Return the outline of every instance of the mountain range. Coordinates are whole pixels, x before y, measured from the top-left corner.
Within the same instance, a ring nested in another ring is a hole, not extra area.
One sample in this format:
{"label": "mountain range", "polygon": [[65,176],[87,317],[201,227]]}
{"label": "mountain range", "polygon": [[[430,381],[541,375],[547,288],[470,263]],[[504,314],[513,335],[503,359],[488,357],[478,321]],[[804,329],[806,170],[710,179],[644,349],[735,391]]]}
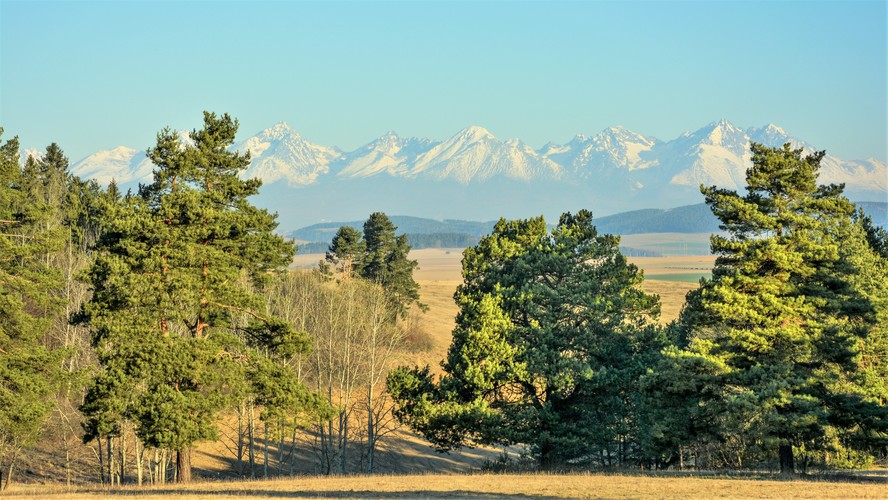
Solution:
{"label": "mountain range", "polygon": [[[702,202],[699,184],[742,190],[745,171],[750,165],[749,143],[753,141],[776,147],[787,142],[810,153],[819,149],[774,125],[742,129],[722,119],[666,142],[616,126],[590,137],[579,134],[565,144],[550,143],[536,150],[518,139],[501,140],[482,127],[470,125],[445,141],[407,137],[390,132],[353,151],[313,144],[283,121],[233,145],[232,149],[250,153],[253,160],[243,176],[262,178],[265,184],[255,203],[279,212],[283,231],[320,221],[364,218],[373,211],[436,218],[484,220],[544,214],[552,218],[564,211],[591,208],[598,214],[645,208],[665,208]],[[888,167],[882,159],[846,160],[827,154],[822,161],[820,183],[845,183],[848,196],[856,200],[885,201],[888,197]],[[142,151],[122,146],[92,154],[72,165],[72,173],[105,184],[114,178],[123,189],[150,181],[153,166]],[[180,132],[181,141],[188,142],[188,133]]]}

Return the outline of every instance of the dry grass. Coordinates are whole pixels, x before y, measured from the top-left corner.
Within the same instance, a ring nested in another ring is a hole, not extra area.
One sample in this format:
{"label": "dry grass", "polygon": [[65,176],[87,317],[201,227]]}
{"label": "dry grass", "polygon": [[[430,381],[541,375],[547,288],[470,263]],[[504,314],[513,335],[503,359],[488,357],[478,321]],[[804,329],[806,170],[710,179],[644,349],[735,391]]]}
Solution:
{"label": "dry grass", "polygon": [[8,496],[20,496],[77,500],[123,496],[133,496],[146,499],[174,496],[179,499],[218,498],[384,498],[395,499],[418,498],[496,498],[545,499],[568,498],[793,498],[886,498],[885,484],[841,482],[788,481],[688,477],[669,477],[590,474],[562,475],[531,474],[517,475],[478,474],[474,475],[426,475],[318,477],[244,482],[204,482],[182,486],[174,485],[143,488],[126,487],[111,490],[94,488],[69,490],[44,486],[19,486],[8,492]]}

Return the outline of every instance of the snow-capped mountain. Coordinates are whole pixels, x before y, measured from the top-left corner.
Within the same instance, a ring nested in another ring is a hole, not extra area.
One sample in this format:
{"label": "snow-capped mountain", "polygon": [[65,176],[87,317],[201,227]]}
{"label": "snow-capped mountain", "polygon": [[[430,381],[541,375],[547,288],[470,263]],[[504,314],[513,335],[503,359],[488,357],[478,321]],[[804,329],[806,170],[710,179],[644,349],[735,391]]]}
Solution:
{"label": "snow-capped mountain", "polygon": [[[621,127],[612,127],[590,136],[578,135],[565,144],[550,143],[536,151],[518,139],[500,140],[483,127],[467,127],[445,141],[402,137],[391,131],[351,153],[311,143],[283,122],[233,145],[231,150],[250,151],[252,163],[242,176],[263,178],[265,185],[260,196],[267,208],[278,210],[290,226],[325,219],[359,218],[375,210],[439,218],[489,218],[551,214],[588,207],[607,213],[641,207],[671,207],[703,201],[698,189],[701,184],[743,190],[746,170],[751,166],[750,141],[778,147],[787,142],[810,153],[819,149],[774,125],[742,129],[723,119],[665,142]],[[875,159],[849,161],[826,154],[822,162],[820,183],[845,183],[848,196],[860,200],[888,200],[888,167],[884,161]],[[113,178],[121,185],[150,182],[153,166],[142,151],[121,147],[93,154],[71,166],[72,173],[105,184]],[[299,206],[289,203],[292,187],[301,187]],[[189,145],[188,133],[180,133],[180,142]],[[351,200],[346,204],[328,202],[334,198]]]}
{"label": "snow-capped mountain", "polygon": [[648,168],[656,169],[660,177],[674,185],[696,187],[700,185],[714,185],[739,190],[745,183],[745,171],[750,166],[749,139],[744,131],[725,120],[709,124],[694,132],[686,132],[676,139],[663,144],[653,152]]}
{"label": "snow-capped mountain", "polygon": [[233,149],[242,152],[249,152],[252,160],[250,166],[243,175],[246,178],[260,177],[266,184],[284,180],[290,185],[304,185],[316,183],[319,177],[330,172],[330,163],[343,157],[338,148],[329,148],[308,142],[297,132],[284,122],[278,124],[234,145]]}
{"label": "snow-capped mountain", "polygon": [[19,158],[19,164],[24,165],[28,158],[32,157],[36,160],[40,160],[45,156],[45,151],[35,148],[29,148],[20,151]]}
{"label": "snow-capped mountain", "polygon": [[542,155],[566,167],[572,172],[582,178],[590,178],[598,173],[610,170],[623,170],[630,171],[649,166],[643,157],[658,143],[657,139],[640,135],[621,126],[616,126],[604,130],[590,138],[580,134],[564,146],[560,146],[550,143],[539,151]]}
{"label": "snow-capped mountain", "polygon": [[562,167],[553,161],[542,156],[518,139],[512,139],[501,141],[483,127],[471,126],[462,130],[448,140],[433,146],[426,152],[417,156],[412,166],[406,173],[411,177],[423,176],[438,179],[450,179],[465,184],[476,181],[483,181],[499,176],[526,181],[543,178],[559,178],[562,174]]}
{"label": "snow-capped mountain", "polygon": [[384,173],[394,176],[404,176],[408,174],[417,157],[439,144],[428,139],[416,138],[401,138],[393,131],[389,131],[381,137],[366,145],[344,156],[340,170],[336,173],[341,178],[362,178]]}
{"label": "snow-capped mountain", "polygon": [[[888,170],[885,162],[872,158],[861,160],[843,160],[827,153],[821,161],[819,180],[821,184],[838,183],[844,183],[848,191],[888,191]],[[789,142],[793,148],[802,148],[807,155],[816,152],[817,148],[809,143],[790,136],[784,129],[772,124],[758,129],[750,128],[747,132],[750,140],[770,146],[778,146]]]}
{"label": "snow-capped mountain", "polygon": [[77,162],[69,168],[71,173],[84,179],[94,180],[102,185],[106,185],[113,179],[119,184],[127,184],[146,183],[150,181],[153,174],[154,164],[147,158],[145,150],[137,150],[123,146],[119,146],[113,149],[96,152]]}

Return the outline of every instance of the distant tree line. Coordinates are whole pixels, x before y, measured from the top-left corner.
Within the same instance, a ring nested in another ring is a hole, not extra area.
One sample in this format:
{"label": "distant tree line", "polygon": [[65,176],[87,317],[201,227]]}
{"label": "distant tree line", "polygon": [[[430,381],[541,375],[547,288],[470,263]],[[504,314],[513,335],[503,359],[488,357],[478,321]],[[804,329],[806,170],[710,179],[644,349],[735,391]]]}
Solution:
{"label": "distant tree line", "polygon": [[[553,227],[540,218],[497,222],[490,234],[469,242],[464,234],[405,235],[381,212],[371,214],[361,227],[340,226],[317,270],[288,272],[295,245],[275,233],[276,217],[248,202],[262,183],[239,178],[250,156],[229,151],[238,127],[235,119],[208,113],[188,145],[163,129],[147,155],[156,167],[152,183],[125,193],[71,176],[62,148],[52,143],[39,158],[20,159],[17,137],[0,144],[0,487],[7,488],[33,447],[51,442],[69,484],[81,477],[80,463],[103,485],[191,480],[191,450],[199,442],[217,440],[228,450],[232,471],[243,478],[295,473],[299,451],[309,450],[318,473],[374,472],[380,441],[404,423],[442,450],[485,444],[521,446],[539,467],[743,468],[771,464],[788,474],[811,466],[860,467],[888,455],[888,289],[888,235],[842,196],[842,187],[815,184],[822,154],[803,156],[800,151],[754,145],[746,195],[711,187],[702,190],[723,232],[710,240],[717,259],[712,276],[691,292],[679,319],[665,326],[658,325],[659,298],[641,291],[642,273],[625,259],[617,237],[598,231],[589,212],[565,213]],[[423,305],[408,254],[414,241],[464,247],[462,281],[454,297],[460,310],[441,377],[428,368],[402,366]]]}

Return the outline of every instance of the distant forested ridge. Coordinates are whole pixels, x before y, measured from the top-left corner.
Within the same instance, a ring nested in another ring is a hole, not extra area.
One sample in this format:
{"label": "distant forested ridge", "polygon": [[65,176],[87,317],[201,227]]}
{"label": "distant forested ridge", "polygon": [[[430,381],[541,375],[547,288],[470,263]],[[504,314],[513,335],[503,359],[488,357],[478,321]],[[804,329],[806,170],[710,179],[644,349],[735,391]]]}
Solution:
{"label": "distant forested ridge", "polygon": [[[666,209],[642,209],[596,218],[596,226],[601,232],[622,235],[654,233],[715,233],[720,231],[719,222],[705,203]],[[459,220],[437,220],[406,216],[392,216],[391,220],[402,232],[407,234],[408,240],[413,249],[433,248],[466,248],[477,244],[482,236],[491,232],[496,221],[478,222]],[[287,234],[299,243],[299,254],[325,253],[338,228],[344,226],[360,229],[362,221],[316,223]],[[856,205],[872,218],[875,225],[888,228],[888,202],[857,202]],[[633,256],[656,256],[645,250],[624,248],[624,253]]]}

